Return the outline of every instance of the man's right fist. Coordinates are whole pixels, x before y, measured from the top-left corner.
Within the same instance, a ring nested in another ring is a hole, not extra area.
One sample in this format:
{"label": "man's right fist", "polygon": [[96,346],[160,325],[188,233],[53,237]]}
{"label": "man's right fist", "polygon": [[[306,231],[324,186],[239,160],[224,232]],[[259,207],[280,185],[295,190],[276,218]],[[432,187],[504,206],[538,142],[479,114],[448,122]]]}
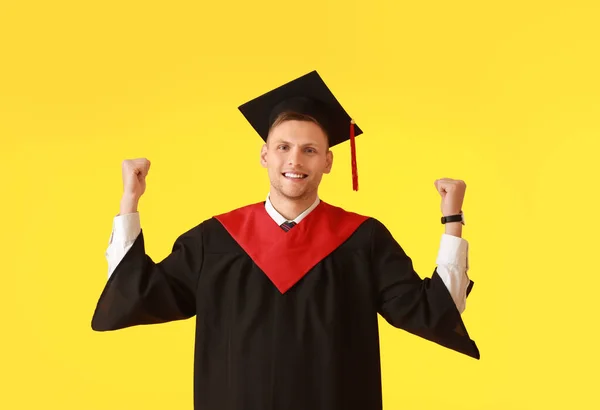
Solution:
{"label": "man's right fist", "polygon": [[123,179],[124,195],[132,198],[139,199],[145,191],[146,187],[146,177],[149,171],[150,165],[150,161],[145,158],[140,158],[136,159],[132,159],[124,160],[122,164],[122,175]]}

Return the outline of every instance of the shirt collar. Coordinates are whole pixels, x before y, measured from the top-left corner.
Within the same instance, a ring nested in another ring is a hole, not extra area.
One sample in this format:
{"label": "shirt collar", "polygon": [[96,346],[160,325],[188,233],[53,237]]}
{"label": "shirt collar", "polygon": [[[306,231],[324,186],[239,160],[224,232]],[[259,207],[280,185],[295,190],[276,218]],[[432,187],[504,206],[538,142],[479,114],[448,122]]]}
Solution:
{"label": "shirt collar", "polygon": [[[271,217],[279,226],[288,220],[279,213],[273,206],[270,200],[270,194],[268,194],[265,203],[265,208],[267,212]],[[315,209],[320,202],[318,195],[315,202],[307,209],[296,218],[292,221],[299,224],[311,211]]]}

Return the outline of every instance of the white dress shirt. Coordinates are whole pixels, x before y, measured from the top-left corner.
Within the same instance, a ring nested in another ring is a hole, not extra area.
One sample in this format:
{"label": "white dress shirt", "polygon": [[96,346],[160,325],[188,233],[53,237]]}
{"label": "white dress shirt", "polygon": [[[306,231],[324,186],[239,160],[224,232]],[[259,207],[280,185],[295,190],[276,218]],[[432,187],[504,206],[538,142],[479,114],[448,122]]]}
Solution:
{"label": "white dress shirt", "polygon": [[294,220],[288,220],[281,215],[273,206],[268,195],[265,202],[265,208],[267,212],[276,223],[281,226],[285,222],[292,222],[299,223],[313,210],[317,207],[320,202],[320,200],[318,196],[313,204],[307,209],[299,215]]}
{"label": "white dress shirt", "polygon": [[[468,243],[465,239],[446,234],[442,234],[440,245],[436,261],[438,274],[448,289],[460,313],[466,309],[466,291],[470,282],[467,274],[468,268]],[[108,247],[105,254],[108,264],[108,274],[109,278],[134,243],[141,231],[140,217],[138,212],[114,216],[113,225]],[[268,194],[264,205],[266,211],[279,226],[287,221],[273,206]],[[310,212],[316,208],[320,201],[318,196],[314,203],[306,210],[292,221],[299,224]]]}

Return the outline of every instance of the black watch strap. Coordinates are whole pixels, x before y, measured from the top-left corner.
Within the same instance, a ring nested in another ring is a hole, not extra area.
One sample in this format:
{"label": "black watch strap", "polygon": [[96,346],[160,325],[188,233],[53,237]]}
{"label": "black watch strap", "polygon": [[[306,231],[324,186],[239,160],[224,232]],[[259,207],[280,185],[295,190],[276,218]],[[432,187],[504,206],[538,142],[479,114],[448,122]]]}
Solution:
{"label": "black watch strap", "polygon": [[444,224],[451,222],[462,222],[462,214],[460,214],[456,215],[444,216],[441,218],[441,223]]}

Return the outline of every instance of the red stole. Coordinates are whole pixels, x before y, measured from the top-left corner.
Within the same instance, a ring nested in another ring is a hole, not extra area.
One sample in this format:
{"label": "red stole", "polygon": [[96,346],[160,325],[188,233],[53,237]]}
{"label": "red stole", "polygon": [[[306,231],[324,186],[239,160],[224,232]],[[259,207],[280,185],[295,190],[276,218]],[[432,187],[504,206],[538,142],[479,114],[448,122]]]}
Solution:
{"label": "red stole", "polygon": [[318,206],[305,217],[302,221],[287,232],[277,225],[266,211],[264,202],[249,205],[215,217],[256,264],[269,278],[281,293],[285,293],[318,263],[345,242],[368,217],[349,212],[321,201]]}

